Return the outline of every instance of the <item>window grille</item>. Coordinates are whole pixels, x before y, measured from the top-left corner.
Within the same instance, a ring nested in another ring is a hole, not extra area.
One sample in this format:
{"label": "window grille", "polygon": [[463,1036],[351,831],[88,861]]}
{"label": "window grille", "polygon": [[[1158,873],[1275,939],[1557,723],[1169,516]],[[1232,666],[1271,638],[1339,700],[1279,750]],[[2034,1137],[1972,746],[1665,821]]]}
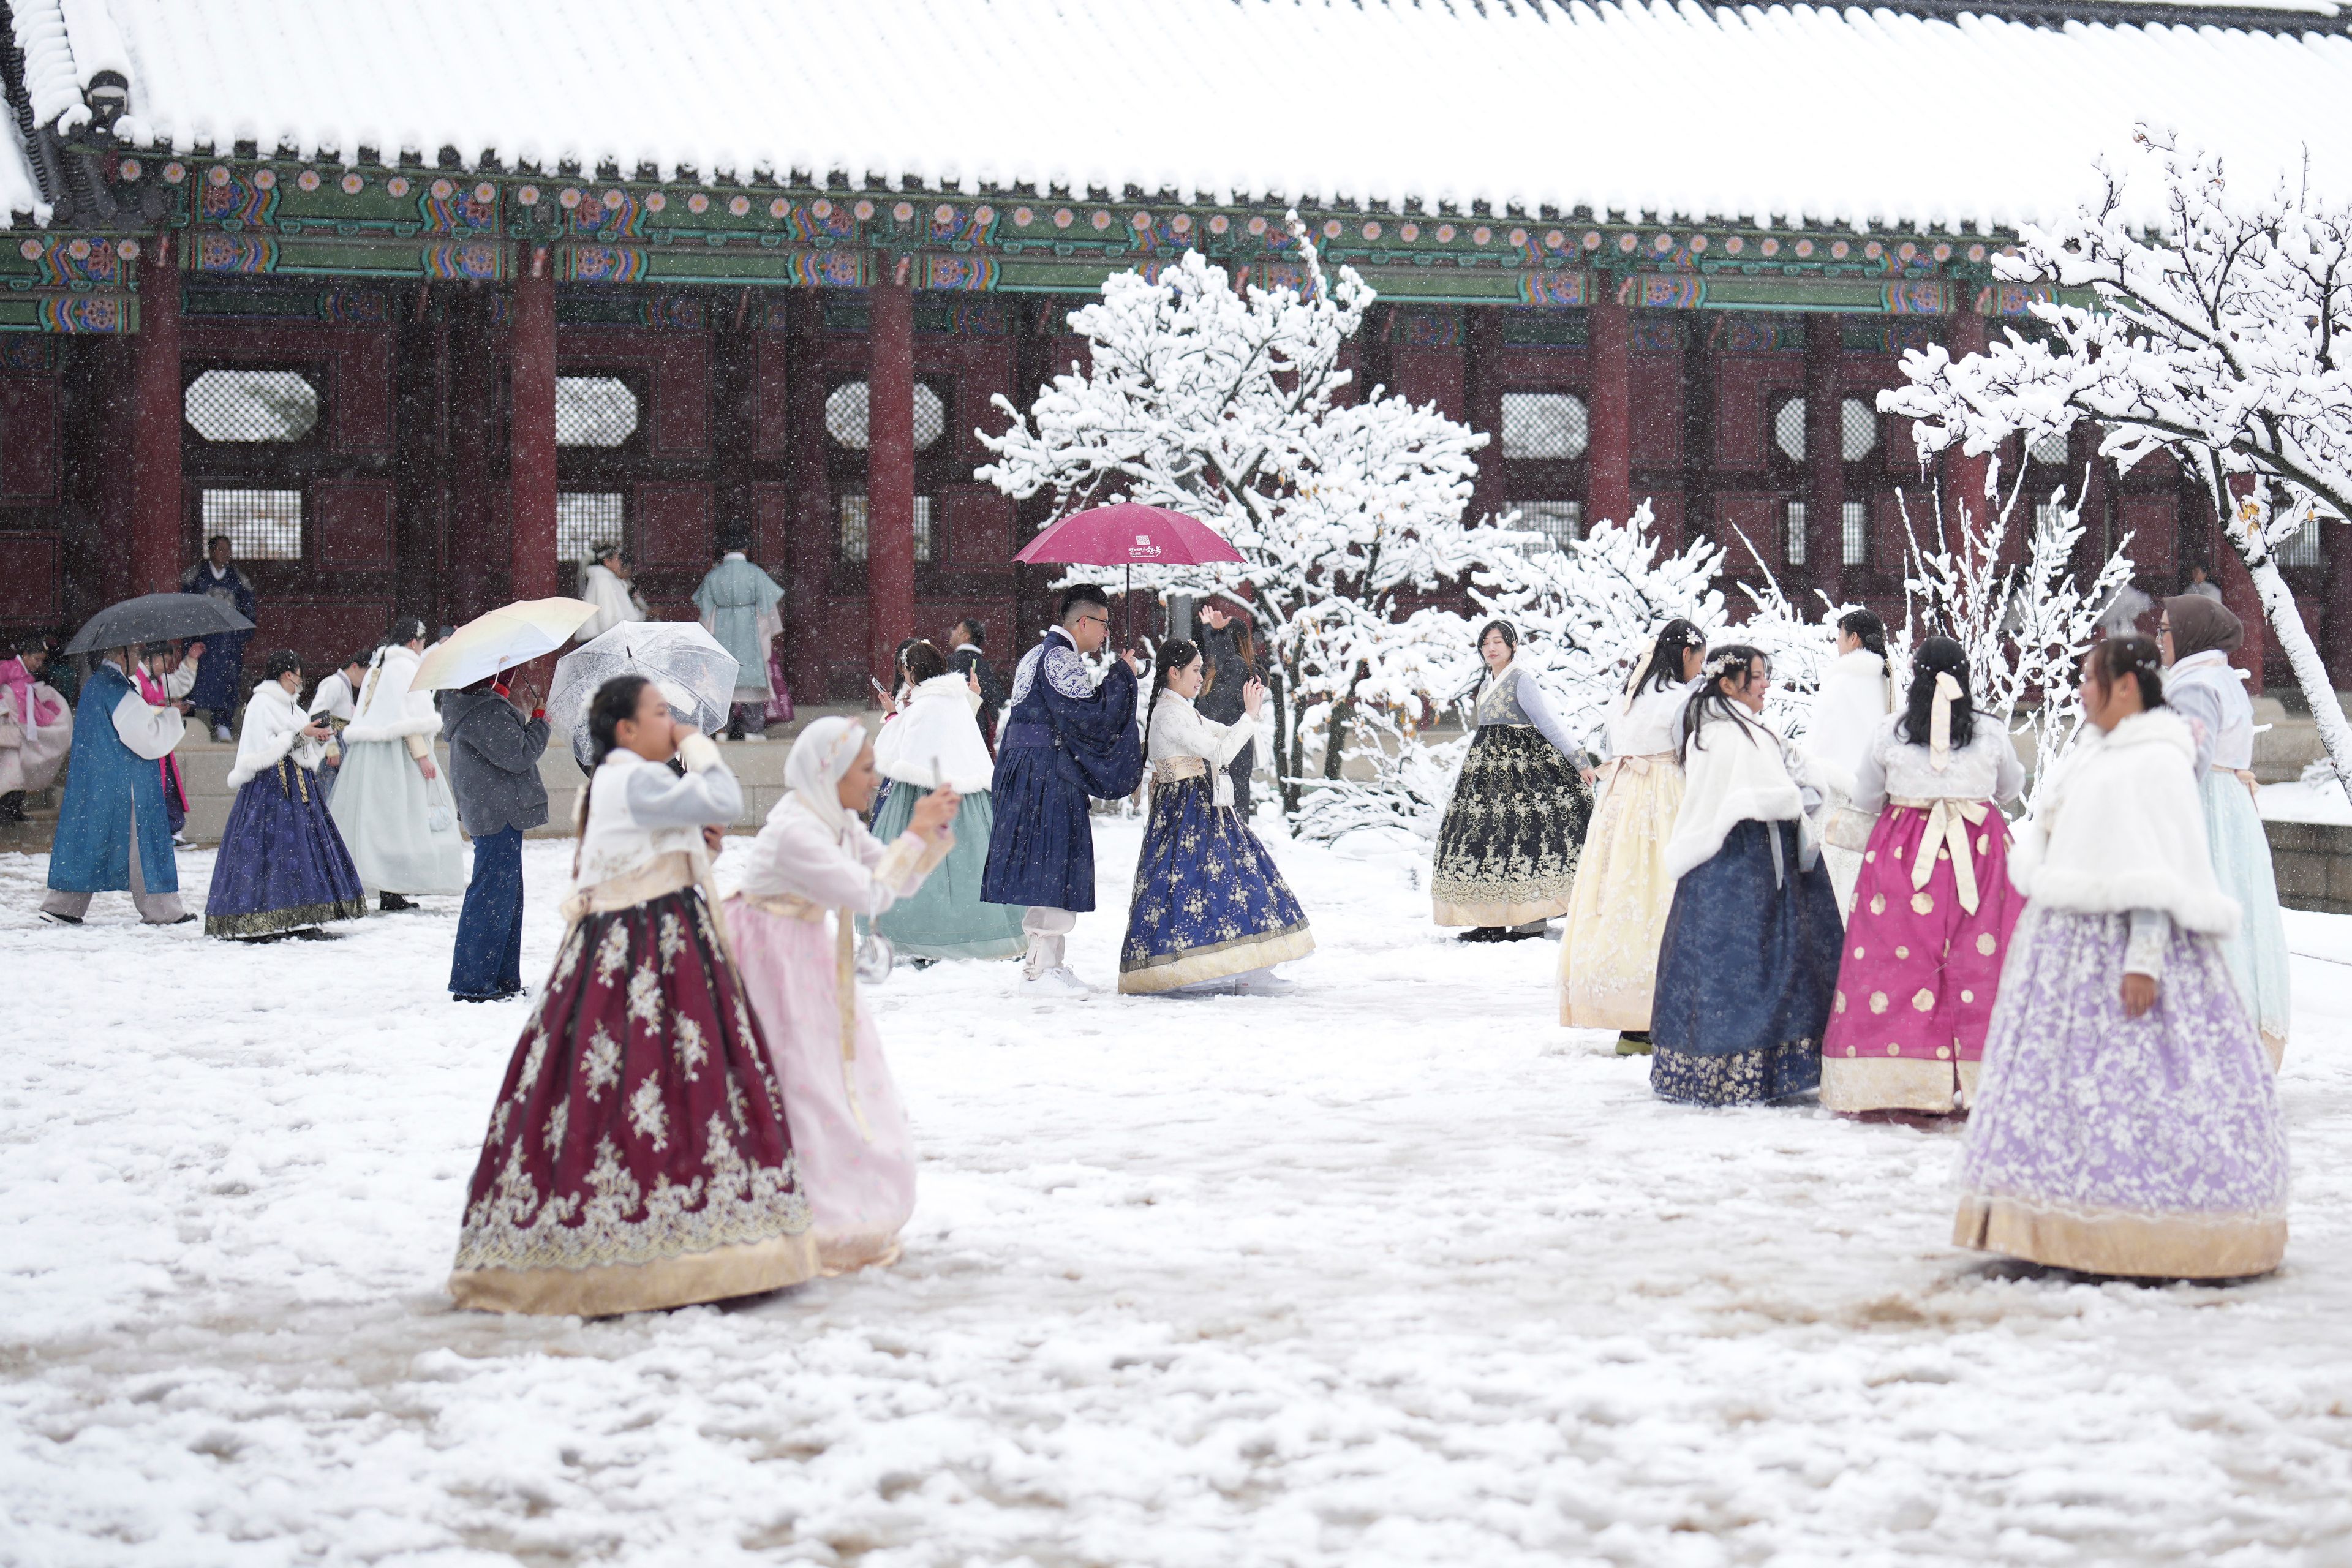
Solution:
{"label": "window grille", "polygon": [[299,440],[315,427],[320,412],[319,386],[303,373],[289,370],[209,370],[194,377],[184,395],[184,411],[187,425],[206,441],[230,443],[286,443]]}
{"label": "window grille", "polygon": [[302,559],[302,492],[299,489],[205,489],[201,495],[202,532],[206,541],[224,534],[229,537],[233,557],[243,561]]}
{"label": "window grille", "polygon": [[2284,568],[2311,568],[2326,564],[2320,530],[2323,520],[2315,513],[2305,518],[2296,531],[2279,543],[2276,550],[2278,563]]}
{"label": "window grille", "polygon": [[2034,510],[2034,520],[2037,531],[2058,530],[2070,526],[2068,509],[2058,501],[2046,500],[2036,503]]}
{"label": "window grille", "polygon": [[[845,494],[838,499],[840,559],[845,563],[864,563],[869,554],[869,500],[865,494]],[[914,557],[919,563],[935,561],[937,540],[933,521],[933,497],[919,495],[914,498],[913,517]]]}
{"label": "window grille", "polygon": [[557,376],[555,413],[556,444],[560,447],[618,447],[637,431],[640,416],[638,398],[625,382],[611,376]]}
{"label": "window grille", "polygon": [[2031,461],[2045,465],[2061,465],[2066,462],[2068,456],[2068,438],[2063,433],[2046,433],[2033,438],[2027,447]]}
{"label": "window grille", "polygon": [[557,499],[557,549],[559,561],[584,565],[597,559],[598,546],[620,546],[624,542],[625,504],[621,492],[559,492]]}
{"label": "window grille", "polygon": [[1572,460],[1584,455],[1590,442],[1589,409],[1580,398],[1567,393],[1506,393],[1501,398],[1502,447],[1506,458],[1537,460]]}
{"label": "window grille", "polygon": [[1792,397],[1783,402],[1776,411],[1773,419],[1773,441],[1780,451],[1791,461],[1803,461],[1806,449],[1805,400],[1801,397]]}
{"label": "window grille", "polygon": [[1790,565],[1803,565],[1806,561],[1807,540],[1806,533],[1806,502],[1792,501],[1785,504],[1784,558]]}
{"label": "window grille", "polygon": [[1842,561],[1844,565],[1858,565],[1866,563],[1868,557],[1868,509],[1866,501],[1848,500],[1842,504]]}
{"label": "window grille", "polygon": [[1541,535],[1551,549],[1563,550],[1581,536],[1581,502],[1573,500],[1536,500],[1515,502],[1518,515],[1517,527]]}
{"label": "window grille", "polygon": [[[824,408],[826,430],[836,444],[851,450],[867,450],[869,440],[868,386],[864,380],[845,383],[829,394]],[[943,401],[933,388],[919,381],[915,384],[913,398],[913,446],[917,451],[928,449],[946,433],[946,412]]]}
{"label": "window grille", "polygon": [[1850,396],[1843,399],[1841,405],[1841,448],[1843,459],[1851,463],[1866,456],[1876,447],[1879,437],[1879,422],[1877,413],[1870,403],[1862,398]]}

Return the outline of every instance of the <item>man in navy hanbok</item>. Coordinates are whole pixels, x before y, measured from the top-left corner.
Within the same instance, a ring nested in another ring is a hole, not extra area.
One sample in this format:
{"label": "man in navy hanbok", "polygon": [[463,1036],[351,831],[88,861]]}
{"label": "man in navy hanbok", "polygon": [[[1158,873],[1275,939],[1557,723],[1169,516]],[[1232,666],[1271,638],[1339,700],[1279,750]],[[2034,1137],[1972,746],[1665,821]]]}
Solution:
{"label": "man in navy hanbok", "polygon": [[[252,633],[248,631],[213,633],[186,700],[191,708],[205,712],[217,742],[231,740],[231,725],[248,691],[242,675],[246,646]],[[215,535],[207,541],[207,559],[188,569],[182,577],[181,592],[210,597],[250,620],[256,615],[257,600],[252,585],[232,561],[232,542],[227,535]]]}
{"label": "man in navy hanbok", "polygon": [[1087,990],[1064,963],[1065,942],[1078,915],[1096,907],[1089,797],[1119,798],[1134,791],[1140,779],[1145,757],[1137,725],[1138,671],[1131,656],[1122,656],[1097,688],[1082,656],[1100,649],[1108,636],[1110,611],[1102,590],[1084,584],[1064,593],[1060,622],[1017,665],[1012,684],[992,787],[996,816],[981,892],[985,901],[1027,907],[1023,927],[1029,942],[1023,984],[1042,990],[1084,994]]}

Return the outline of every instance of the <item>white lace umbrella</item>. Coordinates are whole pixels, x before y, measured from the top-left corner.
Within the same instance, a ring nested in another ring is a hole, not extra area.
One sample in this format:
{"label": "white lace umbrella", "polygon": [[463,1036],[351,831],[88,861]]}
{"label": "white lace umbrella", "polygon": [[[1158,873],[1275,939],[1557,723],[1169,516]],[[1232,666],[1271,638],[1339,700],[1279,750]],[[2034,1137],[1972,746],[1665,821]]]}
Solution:
{"label": "white lace umbrella", "polygon": [[546,706],[551,730],[565,738],[583,768],[589,760],[588,710],[598,689],[615,676],[640,675],[656,682],[678,721],[710,733],[727,725],[740,664],[705,628],[694,622],[648,621],[621,624],[583,644],[558,660]]}
{"label": "white lace umbrella", "polygon": [[425,653],[411,681],[414,689],[459,689],[560,648],[597,609],[593,605],[575,598],[555,597],[508,604],[476,618]]}

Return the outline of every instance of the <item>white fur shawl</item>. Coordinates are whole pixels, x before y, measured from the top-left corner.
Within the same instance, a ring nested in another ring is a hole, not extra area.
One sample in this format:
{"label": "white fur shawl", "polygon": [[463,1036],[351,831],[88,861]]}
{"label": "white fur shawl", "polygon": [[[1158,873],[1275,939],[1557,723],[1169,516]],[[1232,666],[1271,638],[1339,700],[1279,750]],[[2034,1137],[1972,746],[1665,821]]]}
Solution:
{"label": "white fur shawl", "polygon": [[2091,731],[2060,761],[2043,794],[2039,813],[2021,832],[2008,863],[2012,884],[2033,902],[2081,913],[2114,913],[2146,908],[2161,910],[2189,931],[2224,938],[2236,931],[2240,907],[2221,891],[2210,865],[2203,813],[2191,767],[2195,742],[2185,721],[2158,709],[2126,718],[2105,734]]}
{"label": "white fur shawl", "polygon": [[1760,719],[1745,727],[1720,716],[1707,721],[1686,751],[1685,793],[1664,857],[1667,876],[1677,879],[1716,856],[1733,826],[1744,820],[1780,821],[1801,819],[1804,810],[1799,780],[1791,771],[1792,758],[1780,736]]}
{"label": "white fur shawl", "polygon": [[1825,673],[1805,731],[1805,743],[1815,755],[1851,771],[1859,768],[1881,722],[1893,709],[1885,659],[1861,647],[1839,656]]}
{"label": "white fur shawl", "polygon": [[993,764],[976,722],[967,678],[957,672],[928,679],[916,687],[898,714],[885,722],[874,742],[877,770],[886,777],[926,789],[937,789],[940,772],[960,794],[978,793],[992,788]]}
{"label": "white fur shawl", "polygon": [[402,645],[381,649],[363,683],[357,713],[341,736],[346,743],[396,740],[414,735],[430,736],[439,731],[440,721],[430,691],[413,691],[410,685],[420,663],[420,656]]}
{"label": "white fur shawl", "polygon": [[226,780],[232,790],[273,768],[291,752],[298,766],[315,771],[322,744],[301,737],[300,731],[311,721],[298,701],[278,680],[265,679],[257,686],[246,711],[235,763]]}

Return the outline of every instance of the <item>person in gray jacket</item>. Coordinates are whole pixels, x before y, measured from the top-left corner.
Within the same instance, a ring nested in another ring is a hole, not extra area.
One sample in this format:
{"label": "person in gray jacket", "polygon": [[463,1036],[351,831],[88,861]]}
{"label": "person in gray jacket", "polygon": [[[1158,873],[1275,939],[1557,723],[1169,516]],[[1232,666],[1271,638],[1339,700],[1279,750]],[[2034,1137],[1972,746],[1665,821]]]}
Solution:
{"label": "person in gray jacket", "polygon": [[[1200,605],[1197,614],[1202,628],[1198,634],[1198,646],[1208,659],[1212,679],[1193,704],[1202,718],[1227,725],[1244,717],[1244,691],[1251,680],[1264,680],[1265,672],[1248,613],[1228,601],[1212,598]],[[1252,738],[1226,766],[1234,787],[1234,805],[1242,821],[1248,822],[1252,811],[1251,784],[1256,760],[1255,741]]]}
{"label": "person in gray jacket", "polygon": [[449,989],[461,1001],[494,1001],[522,994],[519,955],[524,909],[520,847],[524,832],[549,820],[548,795],[538,772],[550,728],[537,693],[528,687],[511,690],[500,680],[486,680],[441,696],[442,735],[449,749],[449,775],[461,823],[474,843],[473,867],[457,931]]}

